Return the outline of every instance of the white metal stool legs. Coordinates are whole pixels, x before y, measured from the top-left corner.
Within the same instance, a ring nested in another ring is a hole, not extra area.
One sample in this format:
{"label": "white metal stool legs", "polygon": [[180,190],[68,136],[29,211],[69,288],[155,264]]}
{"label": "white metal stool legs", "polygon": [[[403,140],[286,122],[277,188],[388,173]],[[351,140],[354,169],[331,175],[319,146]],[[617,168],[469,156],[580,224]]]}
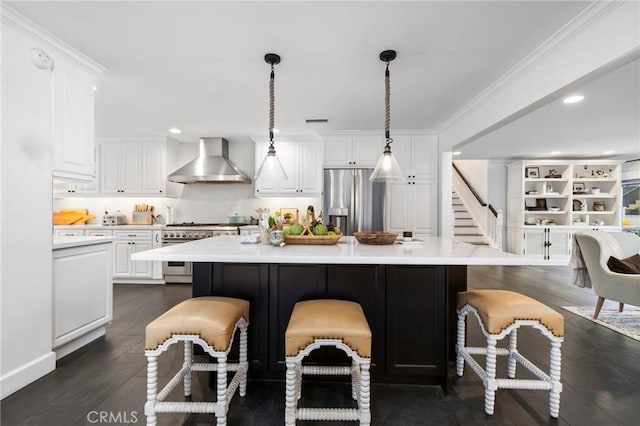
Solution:
{"label": "white metal stool legs", "polygon": [[[148,426],[157,425],[157,413],[215,413],[217,426],[225,426],[229,404],[237,389],[243,397],[246,392],[247,374],[248,368],[247,345],[247,323],[243,318],[236,324],[233,335],[240,329],[240,358],[238,363],[227,363],[227,357],[228,351],[216,351],[197,335],[174,335],[154,350],[146,350],[145,355],[147,359],[147,401],[144,408]],[[166,401],[167,396],[179,385],[180,381],[184,381],[184,392],[187,397],[191,395],[191,375],[193,371],[217,371],[216,402]],[[160,392],[157,392],[157,378],[158,356],[172,345],[184,341],[184,363],[181,369]],[[199,344],[206,352],[218,361],[214,363],[193,363],[193,343]],[[236,371],[231,381],[227,386],[227,371]],[[229,348],[233,347],[231,339]]]}
{"label": "white metal stool legs", "polygon": [[466,331],[466,314],[462,315],[459,313],[457,323],[457,329],[456,352],[456,372],[458,376],[462,376],[464,371],[464,358],[460,350],[460,349],[465,347]]}
{"label": "white metal stool legs", "polygon": [[559,414],[560,397],[560,393],[562,389],[562,386],[560,382],[561,368],[561,349],[560,351],[561,343],[559,342],[551,342],[550,359],[550,377],[552,388],[551,386],[549,403],[551,416],[557,418]]}
{"label": "white metal stool legs", "polygon": [[298,396],[298,386],[296,362],[294,361],[287,361],[286,364],[287,368],[286,373],[286,380],[285,384],[286,388],[285,395],[285,425],[290,426],[295,425],[296,415],[296,407]]}
{"label": "white metal stool legs", "polygon": [[508,377],[512,379],[515,378],[517,361],[516,359],[517,347],[517,329],[513,329],[509,336],[509,343],[508,366]]}
{"label": "white metal stool legs", "polygon": [[[549,399],[550,415],[555,418],[559,416],[560,394],[563,388],[560,382],[561,372],[561,345],[563,338],[554,335],[537,320],[516,320],[499,334],[489,334],[485,329],[479,314],[476,309],[468,304],[458,310],[458,321],[456,345],[456,372],[459,377],[463,375],[465,361],[481,379],[485,388],[485,412],[491,416],[494,412],[496,390],[500,388],[513,389],[547,390],[550,392]],[[517,351],[517,329],[522,326],[530,326],[537,329],[551,341],[550,358],[550,371],[548,375]],[[467,316],[471,311],[478,319],[483,334],[487,337],[487,347],[465,347],[465,321]],[[508,378],[496,378],[496,364],[498,355],[508,356]],[[516,363],[530,371],[537,379],[515,379]],[[486,355],[486,360],[485,370],[471,355]],[[508,348],[496,348],[497,341],[505,338],[509,336]]]}
{"label": "white metal stool legs", "polygon": [[156,402],[157,388],[157,372],[158,364],[156,356],[147,356],[148,365],[147,366],[147,401],[144,408],[145,414],[147,418],[147,426],[155,426],[157,423],[157,417],[153,409]]}
{"label": "white metal stool legs", "polygon": [[192,374],[193,350],[193,343],[190,341],[184,341],[184,364],[183,364],[185,372],[184,377],[184,397],[191,397],[192,378]]}
{"label": "white metal stool legs", "polygon": [[[315,341],[302,350],[296,357],[286,357],[285,425],[290,426],[295,425],[297,420],[336,420],[359,421],[361,425],[370,425],[371,421],[370,404],[370,359],[361,357],[347,346],[341,340],[333,339],[315,339]],[[312,408],[296,407],[300,396],[302,384],[302,378],[303,374],[312,375],[351,375],[352,391],[352,396],[358,403],[358,408]],[[331,346],[341,349],[352,358],[352,366],[302,366],[302,360],[314,350],[322,346]]]}
{"label": "white metal stool legs", "polygon": [[494,414],[495,394],[497,389],[496,376],[496,371],[497,353],[496,348],[497,340],[493,337],[489,337],[487,341],[486,356],[486,374],[484,380],[483,379],[485,390],[485,412],[490,415]]}

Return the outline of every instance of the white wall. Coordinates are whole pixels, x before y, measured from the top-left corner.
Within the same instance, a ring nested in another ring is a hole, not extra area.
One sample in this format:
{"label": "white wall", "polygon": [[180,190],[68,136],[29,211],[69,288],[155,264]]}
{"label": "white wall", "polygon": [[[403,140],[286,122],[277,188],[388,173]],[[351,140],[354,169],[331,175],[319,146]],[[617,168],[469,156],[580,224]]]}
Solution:
{"label": "white wall", "polygon": [[506,250],[506,219],[508,214],[507,207],[507,172],[506,163],[502,161],[489,161],[487,167],[487,186],[488,190],[487,197],[487,203],[492,205],[496,211],[502,210],[503,218],[502,233],[503,237],[502,242],[502,249]]}
{"label": "white wall", "polygon": [[30,62],[30,50],[35,47],[46,49],[42,44],[31,40],[8,26],[3,17],[2,26],[2,141],[0,145],[0,257],[1,341],[0,385],[2,398],[51,371],[55,368],[55,354],[52,350],[52,241],[51,237],[52,181],[50,109],[51,105],[51,72],[35,68]]}
{"label": "white wall", "polygon": [[454,160],[453,163],[457,166],[461,173],[463,175],[483,201],[487,202],[488,194],[488,160]]}

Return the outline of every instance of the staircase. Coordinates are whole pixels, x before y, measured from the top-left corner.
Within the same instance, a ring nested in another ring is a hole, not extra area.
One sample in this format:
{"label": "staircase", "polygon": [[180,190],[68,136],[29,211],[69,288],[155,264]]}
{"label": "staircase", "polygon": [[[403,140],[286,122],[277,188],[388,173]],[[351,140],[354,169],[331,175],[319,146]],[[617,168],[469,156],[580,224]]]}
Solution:
{"label": "staircase", "polygon": [[462,242],[477,245],[489,246],[488,241],[479,229],[471,215],[467,210],[463,203],[454,190],[452,192],[452,208],[455,216],[454,225],[454,241]]}

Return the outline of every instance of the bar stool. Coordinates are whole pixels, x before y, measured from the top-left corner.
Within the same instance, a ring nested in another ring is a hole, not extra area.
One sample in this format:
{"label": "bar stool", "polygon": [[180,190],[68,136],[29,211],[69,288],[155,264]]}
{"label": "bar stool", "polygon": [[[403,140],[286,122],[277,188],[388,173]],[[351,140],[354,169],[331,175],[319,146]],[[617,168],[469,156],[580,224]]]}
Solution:
{"label": "bar stool", "polygon": [[[147,359],[147,401],[144,407],[148,425],[157,425],[157,413],[215,413],[217,425],[225,425],[229,404],[238,387],[240,396],[245,396],[246,390],[248,365],[247,356],[247,332],[249,313],[249,302],[240,299],[220,297],[198,297],[181,302],[147,325],[145,333],[145,355]],[[193,371],[217,371],[217,402],[164,401],[171,391],[184,379],[184,397],[191,397],[191,375]],[[179,340],[184,342],[184,363],[182,368],[158,394],[157,381],[158,356]],[[217,359],[217,363],[193,363],[193,347],[194,343],[200,345],[206,353]],[[231,364],[226,363],[236,329],[240,329],[239,362]],[[227,371],[237,371],[230,382],[227,386]]]}
{"label": "bar stool", "polygon": [[[370,376],[371,332],[361,306],[354,302],[339,300],[312,300],[295,303],[285,334],[286,364],[286,390],[285,425],[295,425],[296,420],[338,420],[359,421],[361,425],[369,425],[371,421],[370,406]],[[358,404],[358,408],[310,408],[296,407],[301,394],[302,378],[303,374],[322,375],[351,375],[352,397]],[[314,350],[323,346],[333,346],[345,352],[352,360],[352,366],[302,366],[302,360]]]}
{"label": "bar stool", "polygon": [[[550,392],[549,397],[550,415],[555,418],[559,416],[560,394],[563,388],[560,382],[561,372],[561,346],[564,334],[564,319],[562,315],[545,305],[531,298],[515,292],[499,290],[476,290],[457,293],[457,311],[458,315],[456,353],[456,371],[458,376],[462,376],[465,361],[482,380],[485,388],[485,412],[491,416],[494,412],[496,390],[500,388],[515,389],[546,390]],[[517,330],[523,326],[529,326],[537,329],[550,340],[550,371],[548,375],[517,351]],[[465,347],[466,329],[465,318],[469,312],[474,313],[487,340],[487,347]],[[508,356],[507,369],[508,378],[496,378],[496,355]],[[539,379],[515,379],[517,362]],[[481,367],[471,355],[486,355],[486,370]],[[509,335],[508,348],[496,348],[496,343]]]}

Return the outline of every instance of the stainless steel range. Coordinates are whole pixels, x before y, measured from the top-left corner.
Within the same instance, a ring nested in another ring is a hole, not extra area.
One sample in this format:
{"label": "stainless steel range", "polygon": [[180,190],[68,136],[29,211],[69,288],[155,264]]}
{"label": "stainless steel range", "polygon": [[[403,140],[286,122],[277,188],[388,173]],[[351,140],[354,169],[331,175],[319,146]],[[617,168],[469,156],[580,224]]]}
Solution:
{"label": "stainless steel range", "polygon": [[[172,225],[166,225],[162,232],[162,243],[163,247],[184,243],[191,241],[223,235],[238,235],[240,224],[203,224],[190,222]],[[181,261],[169,261],[163,263],[163,271],[165,283],[192,283],[192,263]]]}

